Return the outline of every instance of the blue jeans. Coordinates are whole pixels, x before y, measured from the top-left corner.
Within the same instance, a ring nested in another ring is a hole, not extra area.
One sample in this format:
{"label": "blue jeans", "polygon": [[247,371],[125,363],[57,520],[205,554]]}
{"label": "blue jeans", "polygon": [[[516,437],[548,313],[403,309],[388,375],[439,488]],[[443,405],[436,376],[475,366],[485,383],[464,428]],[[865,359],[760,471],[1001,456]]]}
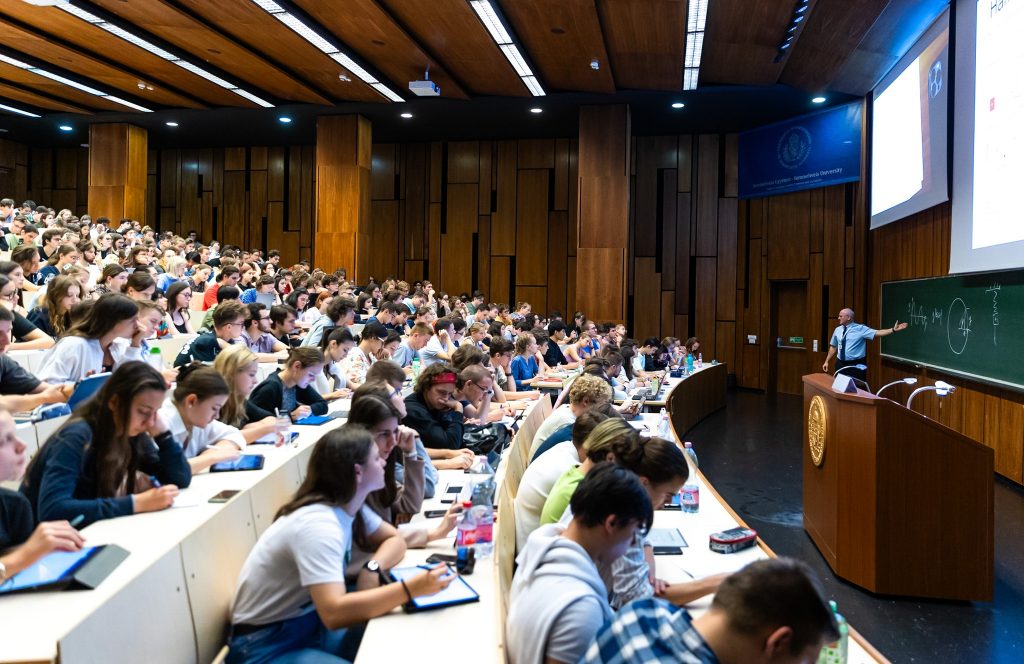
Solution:
{"label": "blue jeans", "polygon": [[226,659],[227,664],[336,664],[348,664],[355,656],[363,631],[363,626],[333,631],[327,631],[315,610],[295,618],[275,623],[257,631],[238,636],[232,636],[229,642],[229,653]]}

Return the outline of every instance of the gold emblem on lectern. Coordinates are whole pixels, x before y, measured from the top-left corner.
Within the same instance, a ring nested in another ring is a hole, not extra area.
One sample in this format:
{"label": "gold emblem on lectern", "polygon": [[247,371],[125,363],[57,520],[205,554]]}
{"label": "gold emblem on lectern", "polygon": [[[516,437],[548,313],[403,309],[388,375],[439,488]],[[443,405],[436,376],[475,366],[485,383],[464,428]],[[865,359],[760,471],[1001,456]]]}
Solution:
{"label": "gold emblem on lectern", "polygon": [[819,394],[812,398],[807,416],[808,438],[808,443],[812,461],[817,466],[822,466],[826,442],[826,409],[825,402]]}

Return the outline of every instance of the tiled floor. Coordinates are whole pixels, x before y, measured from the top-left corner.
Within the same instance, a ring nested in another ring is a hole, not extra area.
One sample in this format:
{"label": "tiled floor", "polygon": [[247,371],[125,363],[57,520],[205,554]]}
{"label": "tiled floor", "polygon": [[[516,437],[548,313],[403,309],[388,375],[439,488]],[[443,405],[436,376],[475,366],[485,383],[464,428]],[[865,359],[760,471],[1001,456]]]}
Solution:
{"label": "tiled floor", "polygon": [[801,445],[802,441],[802,398],[785,395],[774,396],[738,390],[729,393],[727,408],[709,417],[687,434],[698,454],[702,470],[726,501],[754,528],[777,553],[806,561],[819,573],[831,598],[836,599],[841,611],[864,636],[893,662],[957,663],[962,662],[1024,662],[1024,490],[1014,484],[997,478],[995,489],[996,564],[995,600],[991,603],[944,602],[878,597],[836,578],[802,527]]}

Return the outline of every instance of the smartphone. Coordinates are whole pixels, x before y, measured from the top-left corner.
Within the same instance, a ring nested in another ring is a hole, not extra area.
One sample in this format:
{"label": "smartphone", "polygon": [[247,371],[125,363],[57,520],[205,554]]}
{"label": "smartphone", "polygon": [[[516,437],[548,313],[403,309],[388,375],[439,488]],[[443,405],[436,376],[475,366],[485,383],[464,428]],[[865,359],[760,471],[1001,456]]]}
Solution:
{"label": "smartphone", "polygon": [[210,498],[208,502],[213,503],[224,503],[228,502],[231,498],[240,493],[240,490],[223,490],[211,498]]}
{"label": "smartphone", "polygon": [[672,496],[672,501],[663,505],[662,509],[667,510],[681,511],[681,497],[679,493],[677,493]]}
{"label": "smartphone", "polygon": [[660,555],[682,555],[683,551],[682,548],[674,546],[653,546],[653,555],[657,556]]}
{"label": "smartphone", "polygon": [[457,562],[457,556],[453,555],[434,553],[426,559],[426,563],[432,565],[440,563],[453,564]]}
{"label": "smartphone", "polygon": [[462,486],[449,485],[446,490],[446,493],[453,494],[459,494],[462,490]]}
{"label": "smartphone", "polygon": [[439,518],[443,517],[447,514],[447,510],[426,510],[424,513],[425,518]]}

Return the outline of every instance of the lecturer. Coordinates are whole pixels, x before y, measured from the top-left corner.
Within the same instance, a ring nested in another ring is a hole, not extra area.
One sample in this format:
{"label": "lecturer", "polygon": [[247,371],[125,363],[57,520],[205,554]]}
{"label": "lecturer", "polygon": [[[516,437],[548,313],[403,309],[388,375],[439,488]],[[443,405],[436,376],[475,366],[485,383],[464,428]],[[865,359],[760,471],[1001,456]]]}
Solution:
{"label": "lecturer", "polygon": [[[836,366],[837,371],[847,367],[866,364],[866,342],[873,339],[877,336],[886,336],[906,328],[909,324],[896,321],[893,327],[888,329],[875,330],[865,325],[854,322],[854,313],[852,309],[845,308],[840,311],[838,318],[840,325],[834,332],[831,339],[827,357],[822,367],[824,372],[829,372],[829,362],[838,355]],[[866,371],[861,369],[850,369],[842,373],[866,382]]]}

